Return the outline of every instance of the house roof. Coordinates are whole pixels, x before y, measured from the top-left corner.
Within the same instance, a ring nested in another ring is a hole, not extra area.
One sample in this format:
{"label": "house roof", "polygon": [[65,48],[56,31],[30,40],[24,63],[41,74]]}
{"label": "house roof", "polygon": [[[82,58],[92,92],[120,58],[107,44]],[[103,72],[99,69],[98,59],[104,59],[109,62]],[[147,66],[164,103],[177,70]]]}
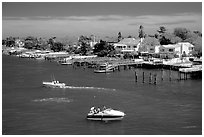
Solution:
{"label": "house roof", "polygon": [[125,38],[123,39],[119,42],[117,43],[128,45],[138,45],[140,43],[140,39],[130,38]]}
{"label": "house roof", "polygon": [[188,42],[178,42],[180,43],[176,43],[180,45],[185,45],[189,47],[193,47],[195,46]]}
{"label": "house roof", "polygon": [[193,45],[188,42],[180,42],[176,44],[162,45],[162,46],[166,48],[176,48],[182,46],[180,45],[185,45],[189,47],[195,47]]}
{"label": "house roof", "polygon": [[165,48],[176,48],[181,46],[177,44],[171,45],[173,44],[171,44],[167,45],[161,45]]}

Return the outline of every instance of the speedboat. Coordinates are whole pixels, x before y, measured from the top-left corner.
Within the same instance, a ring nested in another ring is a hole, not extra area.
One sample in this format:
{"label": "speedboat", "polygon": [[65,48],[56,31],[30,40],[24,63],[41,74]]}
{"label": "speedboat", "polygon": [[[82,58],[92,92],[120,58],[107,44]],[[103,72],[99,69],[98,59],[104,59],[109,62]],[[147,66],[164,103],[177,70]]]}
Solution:
{"label": "speedboat", "polygon": [[55,80],[54,80],[50,82],[43,82],[43,86],[47,87],[56,88],[63,88],[67,85],[64,83],[60,83],[59,81]]}
{"label": "speedboat", "polygon": [[125,113],[121,111],[112,109],[113,108],[107,108],[106,110],[106,108],[102,110],[99,109],[101,108],[95,109],[97,108],[93,107],[90,110],[90,111],[87,116],[87,119],[90,120],[106,121],[121,120],[122,120],[125,115]]}

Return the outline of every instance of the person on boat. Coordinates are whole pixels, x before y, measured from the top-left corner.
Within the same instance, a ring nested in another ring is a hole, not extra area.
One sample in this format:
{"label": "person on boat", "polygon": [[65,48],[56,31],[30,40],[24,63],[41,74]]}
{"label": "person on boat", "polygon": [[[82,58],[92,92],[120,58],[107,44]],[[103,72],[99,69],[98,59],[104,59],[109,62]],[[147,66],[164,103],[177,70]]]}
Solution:
{"label": "person on boat", "polygon": [[103,109],[104,110],[106,110],[106,106],[104,104]]}
{"label": "person on boat", "polygon": [[100,108],[98,106],[97,111],[98,114],[100,112]]}
{"label": "person on boat", "polygon": [[92,108],[91,106],[90,113],[95,113],[95,107],[93,106]]}

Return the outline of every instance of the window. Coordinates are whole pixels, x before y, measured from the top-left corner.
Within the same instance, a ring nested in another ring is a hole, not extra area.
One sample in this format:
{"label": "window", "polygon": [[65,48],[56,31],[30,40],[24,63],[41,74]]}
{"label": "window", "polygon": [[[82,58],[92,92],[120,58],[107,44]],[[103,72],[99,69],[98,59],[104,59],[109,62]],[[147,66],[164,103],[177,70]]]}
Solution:
{"label": "window", "polygon": [[173,49],[169,49],[169,52],[173,52]]}
{"label": "window", "polygon": [[162,49],[161,48],[161,52],[164,52],[166,50]]}
{"label": "window", "polygon": [[194,48],[193,47],[189,47],[189,50],[193,50]]}

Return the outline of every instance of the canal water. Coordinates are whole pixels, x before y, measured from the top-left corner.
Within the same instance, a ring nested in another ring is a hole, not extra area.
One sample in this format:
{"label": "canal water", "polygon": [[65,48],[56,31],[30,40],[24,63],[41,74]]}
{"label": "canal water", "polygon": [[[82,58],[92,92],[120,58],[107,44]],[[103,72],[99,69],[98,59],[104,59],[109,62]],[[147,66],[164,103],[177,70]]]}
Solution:
{"label": "canal water", "polygon": [[[116,71],[108,74],[98,74],[93,72],[93,69],[80,67],[73,68],[72,66],[63,66],[56,63],[42,60],[25,59],[21,58],[2,55],[2,134],[11,135],[185,135],[202,134],[202,79],[191,79],[178,81],[178,73],[173,71],[163,70],[163,82],[161,79],[161,70],[157,69],[143,69],[135,68],[125,70],[121,68],[120,71]],[[86,120],[86,116],[91,106],[105,106],[124,111],[126,115],[122,121],[105,122],[97,121],[90,121]],[[65,89],[56,89],[46,88],[42,86],[42,81],[50,81],[53,74],[55,79],[66,83],[70,87]],[[149,84],[149,73],[157,74],[157,84]],[[137,82],[135,82],[135,70],[138,76]],[[144,83],[141,76],[145,72]],[[171,73],[171,80],[168,78]]]}

